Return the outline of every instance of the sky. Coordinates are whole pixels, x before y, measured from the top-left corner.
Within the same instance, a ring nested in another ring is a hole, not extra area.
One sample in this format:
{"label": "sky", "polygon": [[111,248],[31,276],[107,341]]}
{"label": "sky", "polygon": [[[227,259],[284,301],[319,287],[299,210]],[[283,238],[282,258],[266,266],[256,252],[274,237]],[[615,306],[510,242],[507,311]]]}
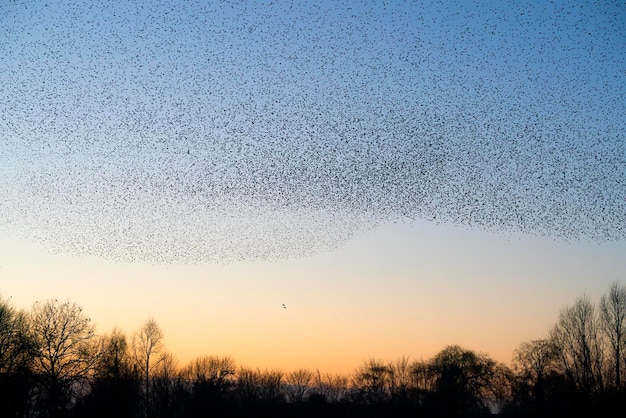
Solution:
{"label": "sky", "polygon": [[117,326],[130,334],[151,316],[164,328],[166,346],[183,364],[201,354],[229,355],[244,366],[290,370],[301,367],[346,374],[368,358],[429,358],[449,344],[459,344],[509,364],[514,349],[523,341],[545,337],[562,308],[584,294],[597,299],[613,281],[626,281],[626,149],[624,144],[626,76],[626,8],[619,2],[464,2],[134,1],[100,2],[0,0],[0,295],[26,310],[37,300],[68,299],[81,305],[103,334]]}

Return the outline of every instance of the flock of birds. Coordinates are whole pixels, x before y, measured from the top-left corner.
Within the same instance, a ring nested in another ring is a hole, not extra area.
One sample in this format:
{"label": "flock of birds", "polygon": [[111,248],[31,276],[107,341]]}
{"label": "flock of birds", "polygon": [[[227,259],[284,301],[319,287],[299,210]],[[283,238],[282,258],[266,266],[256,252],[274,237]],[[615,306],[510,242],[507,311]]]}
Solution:
{"label": "flock of birds", "polygon": [[0,4],[0,231],[20,234],[59,251],[125,261],[139,260],[162,263],[216,262],[300,257],[335,248],[356,235],[385,223],[424,219],[500,231],[547,235],[560,239],[607,241],[626,239],[626,167],[625,160],[626,10],[621,2],[572,2],[451,5],[446,2],[235,2],[171,1],[86,2],[70,0],[22,1]]}

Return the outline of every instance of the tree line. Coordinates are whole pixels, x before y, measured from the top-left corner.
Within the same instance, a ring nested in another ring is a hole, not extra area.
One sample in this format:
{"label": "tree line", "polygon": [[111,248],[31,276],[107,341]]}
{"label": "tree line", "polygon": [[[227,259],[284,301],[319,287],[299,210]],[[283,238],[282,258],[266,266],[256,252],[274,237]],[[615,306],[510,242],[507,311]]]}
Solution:
{"label": "tree line", "polygon": [[155,418],[166,417],[325,416],[332,417],[421,416],[425,417],[486,416],[496,412],[505,416],[561,416],[573,414],[615,416],[626,408],[626,288],[616,282],[611,285],[596,305],[585,295],[562,309],[555,323],[544,338],[521,343],[514,353],[511,366],[496,362],[487,355],[455,345],[446,347],[430,359],[415,361],[405,357],[390,361],[368,359],[349,375],[334,375],[304,368],[287,373],[277,370],[263,370],[238,366],[233,358],[209,355],[199,357],[185,365],[179,365],[174,355],[165,349],[163,332],[154,319],[149,319],[131,335],[117,328],[104,335],[97,335],[94,324],[78,305],[69,301],[49,300],[36,302],[29,311],[14,309],[7,300],[0,299],[0,417],[104,417]]}

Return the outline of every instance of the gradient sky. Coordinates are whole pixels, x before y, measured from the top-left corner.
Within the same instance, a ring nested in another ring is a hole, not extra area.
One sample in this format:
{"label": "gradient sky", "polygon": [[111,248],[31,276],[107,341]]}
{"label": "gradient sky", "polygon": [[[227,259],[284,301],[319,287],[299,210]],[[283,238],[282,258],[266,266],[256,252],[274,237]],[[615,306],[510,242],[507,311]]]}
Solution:
{"label": "gradient sky", "polygon": [[546,336],[560,309],[586,293],[595,300],[615,281],[626,281],[626,99],[626,8],[621,2],[461,2],[137,1],[101,2],[0,0],[0,294],[20,309],[47,298],[68,299],[81,305],[103,334],[117,326],[130,334],[151,316],[164,328],[167,348],[183,363],[204,354],[232,355],[239,364],[292,370],[301,366],[346,374],[367,358],[428,358],[449,344],[459,344],[507,363],[520,342]]}
{"label": "gradient sky", "polygon": [[596,301],[613,280],[624,282],[626,243],[566,243],[547,238],[535,238],[418,222],[412,225],[389,225],[358,237],[335,251],[294,260],[242,262],[225,265],[155,265],[147,263],[115,263],[96,258],[49,254],[39,246],[20,239],[3,238],[0,274],[3,298],[11,296],[14,307],[29,308],[34,301],[50,298],[69,299],[81,305],[103,333],[117,326],[130,334],[152,315],[165,331],[167,349],[176,354],[182,364],[203,354],[232,355],[240,365],[274,367],[287,371],[300,367],[318,368],[323,371],[349,373],[363,361],[373,357],[391,360],[403,355],[425,360],[450,343],[490,354],[495,359],[509,364],[514,350],[523,341],[545,337],[550,327],[556,322],[559,310],[586,293]]}

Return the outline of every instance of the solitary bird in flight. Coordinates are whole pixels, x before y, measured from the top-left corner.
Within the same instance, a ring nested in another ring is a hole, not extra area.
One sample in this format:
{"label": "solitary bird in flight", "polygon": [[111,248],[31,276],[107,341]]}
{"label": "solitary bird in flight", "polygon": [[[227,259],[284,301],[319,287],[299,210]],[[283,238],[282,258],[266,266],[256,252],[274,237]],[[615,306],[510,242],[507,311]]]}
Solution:
{"label": "solitary bird in flight", "polygon": [[282,305],[285,310],[286,308],[286,307],[284,303]]}

